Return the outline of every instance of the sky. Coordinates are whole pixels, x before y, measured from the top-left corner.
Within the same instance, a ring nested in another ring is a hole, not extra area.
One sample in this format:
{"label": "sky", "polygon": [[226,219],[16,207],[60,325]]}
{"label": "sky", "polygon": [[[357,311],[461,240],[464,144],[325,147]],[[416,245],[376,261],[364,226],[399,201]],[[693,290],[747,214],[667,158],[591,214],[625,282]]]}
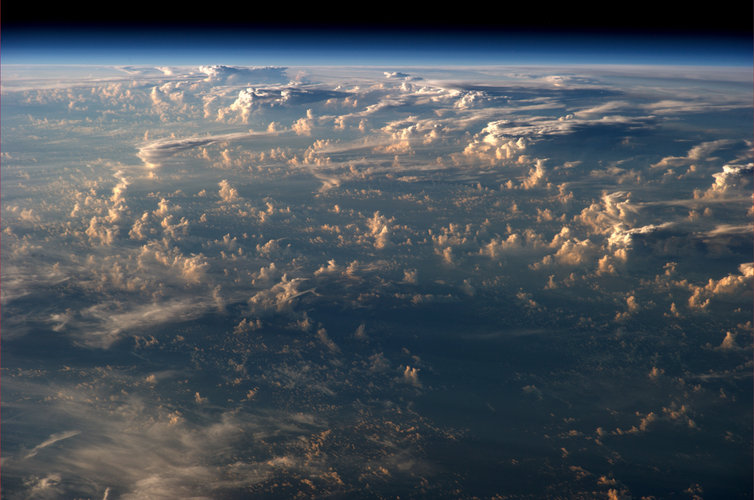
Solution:
{"label": "sky", "polygon": [[743,2],[723,1],[703,10],[666,2],[659,8],[656,2],[634,2],[624,8],[603,11],[604,7],[560,2],[506,4],[494,12],[483,6],[430,8],[394,6],[353,13],[353,6],[334,4],[326,10],[316,5],[281,8],[277,4],[257,3],[252,7],[225,2],[214,2],[212,7],[190,9],[172,3],[136,2],[115,13],[81,4],[73,6],[56,3],[30,3],[13,0],[3,2],[2,58],[4,64],[166,64],[206,64],[253,65],[276,64],[300,65],[345,64],[351,65],[516,64],[594,63],[603,64],[690,64],[747,66],[752,64],[751,7]]}
{"label": "sky", "polygon": [[234,65],[288,64],[293,65],[425,65],[440,64],[469,65],[492,64],[556,64],[560,63],[637,64],[751,65],[751,47],[739,38],[661,34],[657,36],[561,32],[445,32],[433,30],[371,30],[364,33],[345,28],[329,33],[318,29],[244,30],[237,31],[176,29],[165,32],[133,30],[122,28],[112,32],[97,29],[83,30],[30,28],[7,33],[3,39],[3,63],[8,64],[32,63],[37,64],[159,64],[169,60],[172,64],[198,64],[210,62]]}

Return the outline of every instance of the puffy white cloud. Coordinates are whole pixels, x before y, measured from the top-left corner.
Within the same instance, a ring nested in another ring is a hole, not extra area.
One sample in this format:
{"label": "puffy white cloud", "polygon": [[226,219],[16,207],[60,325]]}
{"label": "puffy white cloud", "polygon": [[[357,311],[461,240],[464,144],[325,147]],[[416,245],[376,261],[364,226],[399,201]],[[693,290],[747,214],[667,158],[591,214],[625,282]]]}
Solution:
{"label": "puffy white cloud", "polygon": [[575,239],[566,239],[554,255],[557,262],[564,265],[575,266],[579,266],[591,262],[594,258],[598,250],[597,246],[588,239],[583,240]]}
{"label": "puffy white cloud", "polygon": [[388,71],[384,72],[383,73],[386,79],[404,79],[412,77],[409,74],[395,71],[393,72],[386,72]]}
{"label": "puffy white cloud", "polygon": [[546,182],[546,171],[544,165],[544,160],[536,159],[535,166],[530,169],[527,177],[523,180],[522,185],[522,189],[531,189],[540,186]]}
{"label": "puffy white cloud", "polygon": [[631,202],[631,193],[623,191],[604,193],[600,203],[593,203],[584,209],[573,219],[586,226],[591,234],[604,235],[606,239],[607,247],[612,249],[620,259],[625,257],[624,251],[631,245],[633,235],[650,232],[660,227],[665,227],[670,224],[665,223],[661,226],[650,225],[638,228],[630,227],[636,222],[639,206]]}
{"label": "puffy white cloud", "polygon": [[498,120],[493,122],[489,122],[481,131],[474,140],[467,145],[463,152],[467,156],[476,157],[483,161],[489,162],[493,164],[505,160],[515,160],[515,156],[526,150],[528,141],[525,137],[518,137],[508,132],[508,125],[511,123],[507,120]]}
{"label": "puffy white cloud", "polygon": [[632,315],[638,311],[640,307],[636,298],[634,295],[629,295],[626,299],[626,310],[622,312],[617,312],[615,319],[617,321],[622,321],[628,319]]}
{"label": "puffy white cloud", "polygon": [[618,249],[627,248],[631,246],[633,240],[633,236],[639,234],[649,234],[656,231],[673,226],[674,222],[666,222],[659,225],[652,224],[628,229],[622,224],[617,224],[613,226],[612,231],[609,235],[607,241],[609,247]]}
{"label": "puffy white cloud", "polygon": [[404,275],[403,280],[405,283],[416,284],[418,283],[418,271],[415,269],[407,269],[405,270],[404,271]]}
{"label": "puffy white cloud", "polygon": [[422,385],[419,379],[419,369],[417,368],[406,365],[403,371],[402,376],[402,380],[406,383],[417,388],[422,388]]}
{"label": "puffy white cloud", "polygon": [[331,274],[340,274],[343,270],[342,266],[337,265],[335,259],[328,260],[327,266],[323,265],[313,274],[316,276]]}
{"label": "puffy white cloud", "polygon": [[506,119],[491,122],[479,133],[483,141],[495,146],[515,140],[517,145],[519,140],[525,140],[529,142],[536,142],[546,137],[567,135],[582,129],[603,127],[601,128],[621,127],[629,130],[648,127],[652,120],[648,117],[631,117],[615,115],[604,116],[599,119],[578,118],[571,114],[567,114],[556,118],[550,117],[529,117],[518,120]]}
{"label": "puffy white cloud", "polygon": [[754,172],[754,164],[751,163],[746,165],[724,165],[722,171],[717,173],[713,174],[714,182],[710,188],[702,195],[705,197],[712,197],[723,196],[732,191],[739,190],[747,186],[751,185],[752,179]]}
{"label": "puffy white cloud", "polygon": [[306,118],[303,117],[298,120],[292,124],[292,129],[297,135],[306,136],[310,136],[312,132],[313,122],[313,116],[310,109],[309,111],[308,109]]}
{"label": "puffy white cloud", "polygon": [[299,288],[306,280],[302,278],[297,278],[289,279],[285,273],[279,282],[267,289],[257,292],[250,298],[248,302],[251,312],[257,315],[268,314],[278,312],[290,311],[292,307],[292,301],[296,298],[309,293],[313,293],[315,289],[309,289],[301,291]]}
{"label": "puffy white cloud", "polygon": [[163,246],[163,242],[151,241],[142,246],[137,257],[138,268],[149,272],[151,263],[158,263],[172,270],[188,284],[195,284],[201,281],[209,264],[206,257],[202,253],[186,256],[176,247]]}
{"label": "puffy white cloud", "polygon": [[218,194],[221,200],[226,203],[230,203],[238,200],[239,196],[237,190],[231,186],[227,180],[223,178],[218,184],[219,188]]}
{"label": "puffy white cloud", "polygon": [[[296,86],[268,86],[266,87],[250,87],[239,91],[237,97],[230,106],[218,109],[217,116],[219,120],[236,115],[240,118],[242,122],[247,123],[249,118],[255,110],[263,108],[274,108],[283,106],[290,107],[307,105],[340,98],[346,98],[347,94],[340,92],[316,87]],[[345,118],[351,115],[346,115]]]}
{"label": "puffy white cloud", "polygon": [[473,107],[486,105],[490,100],[489,95],[483,91],[466,91],[468,92],[463,92],[458,100],[455,104],[455,107],[461,109],[468,109]]}
{"label": "puffy white cloud", "polygon": [[274,262],[272,262],[266,267],[261,267],[259,271],[255,273],[252,279],[252,284],[257,285],[262,285],[271,284],[273,280],[277,279],[280,275],[280,274]]}
{"label": "puffy white cloud", "polygon": [[240,67],[220,65],[213,65],[209,66],[199,66],[198,71],[206,75],[206,80],[214,84],[240,84],[263,83],[286,83],[289,79],[286,73],[287,68],[270,66],[262,67]]}
{"label": "puffy white cloud", "polygon": [[367,225],[369,229],[369,233],[374,239],[374,247],[377,249],[383,249],[391,245],[390,236],[391,238],[391,232],[390,225],[394,219],[389,219],[382,215],[378,211],[374,213],[372,218],[367,221]]}
{"label": "puffy white cloud", "polygon": [[101,217],[93,216],[90,220],[89,225],[85,232],[91,242],[96,242],[102,245],[110,246],[115,240],[118,233],[118,228],[106,224]]}
{"label": "puffy white cloud", "polygon": [[543,240],[541,235],[535,232],[533,229],[528,228],[520,233],[514,232],[510,233],[507,237],[495,237],[481,247],[479,253],[494,259],[513,252],[520,251],[524,251],[529,252],[533,250],[545,248],[548,246]]}
{"label": "puffy white cloud", "polygon": [[746,291],[750,291],[754,280],[754,263],[744,263],[739,266],[739,274],[730,274],[718,280],[710,278],[706,285],[701,286],[693,285],[689,285],[692,294],[688,301],[689,307],[695,309],[706,309],[713,297],[720,295],[736,295]]}

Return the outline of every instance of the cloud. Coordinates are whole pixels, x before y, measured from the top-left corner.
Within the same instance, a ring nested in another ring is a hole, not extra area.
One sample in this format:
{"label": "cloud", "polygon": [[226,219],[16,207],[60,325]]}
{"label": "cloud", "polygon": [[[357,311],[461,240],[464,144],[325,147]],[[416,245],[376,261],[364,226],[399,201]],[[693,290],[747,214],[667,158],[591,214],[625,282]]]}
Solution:
{"label": "cloud", "polygon": [[709,305],[712,299],[721,295],[726,295],[737,296],[745,292],[750,292],[754,278],[754,263],[744,263],[739,266],[739,274],[730,274],[718,280],[710,278],[706,285],[701,286],[693,285],[688,285],[692,294],[688,301],[689,307],[693,309],[706,309]]}
{"label": "cloud", "polygon": [[454,106],[459,109],[468,109],[489,104],[491,97],[486,92],[474,90],[472,91],[463,92]]}
{"label": "cloud", "polygon": [[648,226],[642,229],[634,230],[630,228],[636,221],[640,206],[631,202],[631,192],[618,191],[611,193],[604,193],[599,203],[593,203],[588,207],[584,208],[574,219],[588,228],[589,232],[607,237],[607,245],[617,250],[629,247],[634,233],[653,230],[655,226]]}
{"label": "cloud", "polygon": [[567,114],[559,117],[533,117],[499,120],[489,123],[481,133],[485,134],[484,141],[493,144],[505,142],[512,139],[517,141],[522,138],[534,141],[544,138],[571,134],[579,130],[603,128],[644,129],[654,122],[654,118],[614,115],[603,116],[599,119],[592,119],[578,118],[571,114]]}
{"label": "cloud", "polygon": [[615,249],[621,249],[631,247],[635,235],[645,235],[674,226],[674,222],[667,222],[657,225],[651,224],[644,226],[627,229],[624,224],[617,224],[613,226],[612,230],[607,239],[608,246]]}
{"label": "cloud", "polygon": [[137,259],[138,268],[143,271],[150,272],[154,271],[152,264],[157,263],[169,269],[187,284],[197,284],[201,282],[209,265],[207,259],[202,253],[196,254],[186,255],[177,247],[169,246],[169,242],[164,240],[157,241],[152,239],[146,244],[141,246]]}
{"label": "cloud", "polygon": [[[48,290],[71,279],[71,275],[57,263],[33,266],[15,264],[11,261],[2,263],[2,288],[1,292],[2,304],[4,305],[22,297],[28,296],[38,290]],[[12,330],[6,330],[6,335],[10,335]]]}
{"label": "cloud", "polygon": [[554,255],[557,262],[563,265],[572,266],[580,266],[592,261],[597,253],[597,246],[588,239],[582,240],[574,238],[564,241]]}
{"label": "cloud", "polygon": [[293,107],[325,101],[331,99],[344,98],[348,95],[342,92],[318,88],[288,87],[251,87],[240,90],[236,99],[227,107],[218,110],[218,119],[223,120],[228,116],[234,114],[238,115],[243,123],[247,123],[249,118],[254,110],[262,108],[273,108],[281,106]]}
{"label": "cloud", "polygon": [[482,245],[479,251],[480,255],[485,255],[494,259],[517,252],[531,252],[538,249],[544,249],[548,247],[540,235],[529,227],[520,233],[516,232],[512,232],[505,238],[497,236],[492,238],[489,242]]}
{"label": "cloud", "polygon": [[218,184],[219,188],[218,194],[221,200],[226,203],[230,203],[238,200],[239,196],[237,190],[231,186],[227,180],[223,178]]}
{"label": "cloud", "polygon": [[714,228],[703,233],[704,236],[710,238],[714,238],[730,236],[749,236],[754,231],[754,227],[750,224],[741,225],[725,224],[719,224]]}
{"label": "cloud", "polygon": [[702,196],[712,198],[727,195],[729,192],[739,190],[751,184],[754,171],[754,164],[750,163],[746,165],[724,165],[721,172],[713,174],[714,182],[712,185]]}
{"label": "cloud", "polygon": [[268,289],[262,290],[254,294],[248,301],[249,306],[252,313],[258,315],[267,315],[291,310],[293,300],[306,294],[315,292],[313,288],[301,291],[299,288],[306,280],[302,278],[289,279],[285,273],[279,282]]}
{"label": "cloud", "polygon": [[378,211],[374,213],[372,218],[367,221],[367,225],[369,229],[369,232],[374,239],[374,247],[377,249],[384,249],[391,245],[390,236],[391,238],[391,232],[390,225],[393,221],[393,218],[389,219],[382,215]]}
{"label": "cloud", "polygon": [[327,266],[323,265],[316,271],[314,273],[315,276],[334,274],[339,274],[343,272],[342,266],[337,265],[335,259],[330,259],[327,264]]}
{"label": "cloud", "polygon": [[635,106],[627,101],[610,101],[591,107],[572,112],[577,117],[588,117],[592,115],[603,115],[607,112],[623,109],[633,109]]}
{"label": "cloud", "polygon": [[89,225],[85,232],[91,242],[96,242],[102,245],[109,246],[114,242],[118,233],[118,228],[106,224],[102,218],[94,216],[90,220]]}
{"label": "cloud", "polygon": [[239,132],[241,133],[230,133],[197,137],[191,137],[180,139],[163,139],[150,142],[142,146],[139,150],[137,156],[149,167],[155,167],[179,153],[215,143],[229,141],[257,136],[270,135],[265,133]]}
{"label": "cloud", "polygon": [[733,97],[713,97],[705,96],[707,99],[701,99],[697,96],[693,96],[686,100],[674,99],[668,99],[640,105],[641,108],[656,115],[670,115],[684,113],[705,113],[725,111],[743,108],[749,106]]}
{"label": "cloud", "polygon": [[[324,457],[303,462],[296,452],[323,428],[321,420],[305,413],[261,410],[252,413],[229,410],[214,413],[207,404],[194,406],[195,410],[157,405],[147,396],[134,394],[137,389],[132,386],[120,393],[106,389],[109,382],[121,386],[114,373],[105,371],[99,376],[108,380],[102,384],[83,384],[87,388],[59,385],[40,387],[26,384],[26,394],[53,394],[48,398],[46,415],[30,419],[36,424],[59,420],[74,421],[87,432],[70,431],[53,435],[20,460],[4,452],[4,477],[14,477],[23,481],[15,490],[18,497],[65,498],[83,497],[102,498],[115,491],[120,498],[131,500],[148,498],[223,498],[234,491],[260,484],[281,473],[298,472],[316,477],[320,469],[327,470]],[[62,451],[50,445],[75,437]]]}
{"label": "cloud", "polygon": [[331,352],[339,354],[340,350],[336,344],[330,338],[327,333],[326,329],[322,328],[319,328],[316,333],[317,338],[319,339],[321,343],[327,347]]}
{"label": "cloud", "polygon": [[201,66],[198,68],[200,72],[206,75],[206,81],[216,84],[241,84],[264,83],[287,83],[289,79],[286,73],[287,68],[270,66],[264,67],[241,67],[218,65],[212,65],[210,66]]}
{"label": "cloud", "polygon": [[651,168],[675,167],[687,165],[693,162],[706,161],[711,161],[715,158],[710,158],[711,154],[719,150],[738,142],[730,139],[719,139],[719,140],[703,142],[691,148],[688,152],[686,156],[670,156],[662,158],[659,162],[651,165]]}
{"label": "cloud", "polygon": [[402,375],[402,381],[414,387],[419,388],[423,388],[418,376],[419,368],[411,367],[407,365],[404,369]]}
{"label": "cloud", "polygon": [[[734,326],[750,309],[753,264],[724,269],[751,248],[743,204],[750,159],[731,144],[740,116],[727,116],[726,129],[705,126],[707,119],[663,120],[660,134],[640,104],[659,90],[637,87],[614,98],[627,79],[585,91],[574,87],[595,83],[557,75],[525,82],[506,71],[485,68],[448,73],[454,78],[508,78],[500,86],[418,85],[409,75],[357,68],[340,80],[328,69],[305,69],[325,76],[321,85],[283,82],[284,71],[217,66],[187,74],[183,68],[150,71],[116,85],[17,97],[41,102],[8,106],[10,155],[3,156],[4,210],[12,223],[3,232],[3,298],[8,308],[10,352],[26,353],[6,375],[22,380],[40,371],[38,390],[10,394],[9,444],[10,484],[23,499],[36,491],[60,498],[222,498],[236,495],[337,496],[360,490],[390,496],[397,486],[417,487],[406,495],[442,497],[449,490],[470,492],[467,471],[447,480],[417,459],[430,444],[453,452],[469,442],[438,442],[438,414],[411,399],[428,385],[474,396],[468,426],[471,435],[487,422],[485,402],[500,407],[488,384],[467,383],[453,375],[457,367],[485,374],[486,350],[503,354],[512,395],[530,400],[520,407],[524,417],[545,393],[572,400],[566,389],[576,378],[585,382],[614,350],[642,355],[641,338],[621,331],[641,323],[664,343],[652,359],[638,358],[600,372],[610,380],[631,379],[652,389],[644,394],[648,404],[667,391],[708,400],[710,386],[679,384],[676,374],[703,372],[709,358],[738,360],[751,339],[746,328]],[[663,401],[637,413],[605,401],[615,423],[650,432],[689,411]],[[522,323],[532,323],[544,358],[561,358],[578,371],[532,363],[503,346]],[[648,164],[664,156],[668,165],[696,163],[702,168],[676,182],[658,181]],[[127,145],[137,145],[143,163],[163,170],[104,168],[134,160]],[[417,349],[430,337],[438,342],[422,356],[438,364],[436,372],[402,345]],[[478,345],[453,351],[452,332],[476,336]],[[701,259],[696,249],[725,245],[727,258]],[[554,414],[553,438],[580,423]],[[677,371],[666,353],[697,349]],[[592,332],[589,349],[570,349],[581,332]],[[81,155],[57,154],[59,144],[81,144]],[[247,121],[267,134],[254,134],[225,124]],[[545,333],[554,328],[576,335],[571,342]],[[439,365],[447,353],[456,353],[458,367]],[[573,431],[570,461],[584,435]],[[534,459],[513,468],[536,474]],[[669,276],[661,275],[667,261],[677,262]],[[617,145],[631,131],[636,143]],[[81,120],[79,130],[58,118]],[[608,443],[615,456],[627,449]],[[40,362],[52,355],[60,366]],[[546,377],[554,368],[563,380]],[[716,198],[701,197],[708,187]]]}
{"label": "cloud", "polygon": [[362,322],[357,328],[355,332],[354,333],[354,337],[360,340],[368,340],[369,338],[366,332],[366,325]]}
{"label": "cloud", "polygon": [[69,315],[64,318],[54,315],[50,320],[59,323],[61,330],[67,333],[88,347],[107,349],[127,334],[138,332],[168,323],[189,321],[201,317],[216,305],[209,298],[176,298],[164,301],[144,304],[125,304],[115,301],[103,302],[79,311],[74,315]]}
{"label": "cloud", "polygon": [[546,182],[546,170],[544,166],[544,160],[536,159],[535,166],[530,169],[527,177],[523,180],[522,185],[522,189],[531,189],[540,186]]}
{"label": "cloud", "polygon": [[744,348],[740,347],[736,344],[736,340],[737,334],[730,331],[727,331],[725,336],[720,345],[715,348],[716,350],[725,351],[732,351],[743,350]]}
{"label": "cloud", "polygon": [[53,434],[47,439],[35,447],[27,453],[24,457],[24,459],[28,459],[34,457],[39,451],[60,441],[79,435],[82,431],[75,430],[71,430]]}
{"label": "cloud", "polygon": [[411,75],[405,73],[399,72],[384,72],[385,78],[390,79],[402,79],[409,78]]}

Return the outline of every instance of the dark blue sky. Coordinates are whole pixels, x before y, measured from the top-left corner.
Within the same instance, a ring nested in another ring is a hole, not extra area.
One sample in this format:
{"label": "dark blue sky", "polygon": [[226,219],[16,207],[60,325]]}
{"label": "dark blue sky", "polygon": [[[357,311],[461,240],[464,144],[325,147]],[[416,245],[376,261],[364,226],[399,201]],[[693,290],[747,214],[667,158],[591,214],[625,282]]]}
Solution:
{"label": "dark blue sky", "polygon": [[2,33],[2,63],[7,64],[39,63],[112,64],[224,64],[247,65],[274,64],[294,65],[315,64],[381,65],[464,64],[569,64],[574,63],[627,64],[700,64],[748,66],[752,64],[752,42],[748,37],[712,33],[664,32],[657,33],[559,30],[491,28],[445,30],[399,26],[361,30],[343,26],[332,29],[308,26],[292,27],[243,27],[171,26],[167,28],[121,25],[110,28],[92,24],[84,26],[61,26],[31,25],[6,27]]}
{"label": "dark blue sky", "polygon": [[194,5],[186,2],[134,0],[111,8],[85,2],[6,0],[2,2],[1,54],[3,63],[186,64],[377,64],[398,65],[544,63],[729,64],[750,66],[752,62],[752,2],[720,0],[701,9],[684,2],[643,0],[608,6],[604,3],[549,1],[416,5],[412,3],[358,4],[308,2],[294,5],[283,2],[234,2],[223,0]]}

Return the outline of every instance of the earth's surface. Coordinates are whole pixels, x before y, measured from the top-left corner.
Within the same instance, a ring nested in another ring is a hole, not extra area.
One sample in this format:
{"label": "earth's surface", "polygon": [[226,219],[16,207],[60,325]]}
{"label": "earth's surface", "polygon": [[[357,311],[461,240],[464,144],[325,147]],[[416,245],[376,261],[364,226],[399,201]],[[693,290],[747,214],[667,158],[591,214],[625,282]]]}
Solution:
{"label": "earth's surface", "polygon": [[693,498],[752,498],[752,68],[647,66],[385,67],[179,66],[3,67],[2,120],[2,483],[3,498]]}

